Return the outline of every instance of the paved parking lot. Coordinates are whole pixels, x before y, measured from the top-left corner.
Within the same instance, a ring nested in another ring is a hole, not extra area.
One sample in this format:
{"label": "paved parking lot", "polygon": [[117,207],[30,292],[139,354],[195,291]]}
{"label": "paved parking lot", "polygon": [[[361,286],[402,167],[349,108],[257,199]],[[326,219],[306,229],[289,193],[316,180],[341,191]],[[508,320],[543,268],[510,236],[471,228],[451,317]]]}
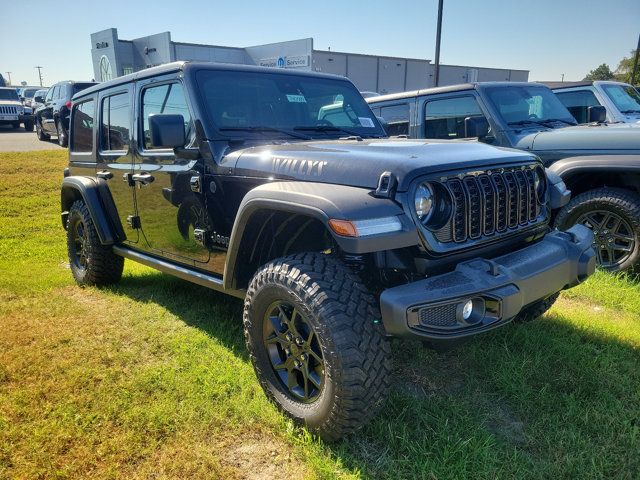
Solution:
{"label": "paved parking lot", "polygon": [[55,140],[42,142],[38,140],[35,131],[31,132],[26,132],[22,127],[19,129],[13,129],[8,126],[1,125],[0,128],[0,151],[6,152],[11,151],[22,151],[43,150],[62,149]]}

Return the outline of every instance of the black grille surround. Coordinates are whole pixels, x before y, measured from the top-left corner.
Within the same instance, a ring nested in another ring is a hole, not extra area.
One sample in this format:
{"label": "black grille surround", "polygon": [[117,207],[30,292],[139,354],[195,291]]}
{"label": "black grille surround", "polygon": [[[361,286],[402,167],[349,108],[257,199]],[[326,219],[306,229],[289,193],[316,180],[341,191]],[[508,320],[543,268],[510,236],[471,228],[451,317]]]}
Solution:
{"label": "black grille surround", "polygon": [[548,210],[546,206],[546,187],[543,202],[539,202],[535,187],[536,167],[544,170],[541,164],[537,162],[497,167],[480,170],[466,171],[422,178],[417,184],[424,182],[439,183],[447,190],[451,197],[451,214],[446,224],[436,230],[430,230],[419,223],[426,249],[436,253],[445,253],[499,240],[504,237],[535,229],[546,224],[548,220]]}

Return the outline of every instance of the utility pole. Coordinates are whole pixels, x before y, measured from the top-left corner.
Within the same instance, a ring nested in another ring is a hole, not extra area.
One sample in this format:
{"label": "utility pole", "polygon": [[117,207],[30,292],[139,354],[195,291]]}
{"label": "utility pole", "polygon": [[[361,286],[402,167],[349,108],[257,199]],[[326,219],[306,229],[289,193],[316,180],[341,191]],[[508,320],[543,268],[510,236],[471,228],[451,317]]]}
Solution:
{"label": "utility pole", "polygon": [[564,82],[564,78],[565,74],[563,72],[561,75],[561,82]]}
{"label": "utility pole", "polygon": [[434,81],[436,88],[439,83],[440,55],[441,32],[442,20],[443,4],[443,0],[439,0],[438,5],[437,31],[436,36],[435,64]]}
{"label": "utility pole", "polygon": [[42,66],[35,66],[34,68],[38,69],[39,78],[39,82],[41,87],[43,86],[43,81],[41,72]]}
{"label": "utility pole", "polygon": [[8,85],[11,85],[11,74],[12,72],[7,71],[6,74],[7,72],[8,80]]}
{"label": "utility pole", "polygon": [[640,35],[639,35],[637,48],[636,49],[635,56],[634,65],[631,77],[630,82],[632,85],[636,85],[635,81],[637,72],[640,53]]}

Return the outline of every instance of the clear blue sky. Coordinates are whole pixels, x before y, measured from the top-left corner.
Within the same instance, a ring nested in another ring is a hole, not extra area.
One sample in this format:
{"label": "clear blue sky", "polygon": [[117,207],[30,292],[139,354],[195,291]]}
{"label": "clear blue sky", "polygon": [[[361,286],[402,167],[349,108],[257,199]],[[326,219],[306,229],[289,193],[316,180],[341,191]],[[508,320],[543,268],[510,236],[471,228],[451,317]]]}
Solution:
{"label": "clear blue sky", "polygon": [[[37,85],[36,65],[42,65],[46,85],[65,79],[92,79],[90,33],[112,27],[118,28],[119,38],[130,39],[169,30],[174,41],[237,46],[247,46],[313,36],[315,48],[362,53],[434,59],[437,0],[397,0],[393,1],[363,0],[321,0],[317,2],[274,0],[221,1],[211,0],[104,0],[99,2],[62,0],[2,0],[2,26],[0,30],[0,70],[4,76],[10,70],[13,84],[23,80]],[[614,70],[621,58],[635,48],[640,32],[640,0],[444,0],[443,34],[441,52],[442,63],[531,70],[530,80],[555,80],[565,73],[565,80],[581,79],[588,71],[602,63],[608,63]]]}

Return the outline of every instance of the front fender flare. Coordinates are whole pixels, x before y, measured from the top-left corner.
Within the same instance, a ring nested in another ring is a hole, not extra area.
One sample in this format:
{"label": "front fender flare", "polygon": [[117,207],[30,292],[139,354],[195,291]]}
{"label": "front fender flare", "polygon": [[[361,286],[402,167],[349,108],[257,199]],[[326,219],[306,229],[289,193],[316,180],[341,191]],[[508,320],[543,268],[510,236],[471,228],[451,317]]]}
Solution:
{"label": "front fender flare", "polygon": [[119,220],[116,207],[105,180],[81,176],[70,176],[63,179],[61,190],[62,227],[66,228],[66,220],[69,208],[75,200],[82,199],[88,208],[101,243],[105,245],[111,245],[124,240],[126,235]]}
{"label": "front fender flare", "polygon": [[548,171],[553,172],[565,181],[574,175],[587,172],[604,172],[609,173],[613,172],[624,173],[632,172],[640,174],[640,155],[593,155],[591,156],[577,156],[564,158],[555,162],[548,167]]}
{"label": "front fender flare", "polygon": [[[233,288],[234,278],[239,252],[245,229],[253,215],[262,210],[280,211],[306,215],[322,222],[331,234],[339,248],[348,253],[357,254],[401,248],[419,244],[419,238],[415,225],[411,219],[406,216],[401,206],[390,199],[373,197],[367,189],[349,186],[292,181],[267,183],[259,186],[249,192],[241,202],[231,234],[225,266],[224,276],[225,288]],[[385,234],[380,234],[363,237],[347,237],[335,234],[327,224],[330,219],[352,220],[372,219],[397,215],[402,225],[402,230]]]}

